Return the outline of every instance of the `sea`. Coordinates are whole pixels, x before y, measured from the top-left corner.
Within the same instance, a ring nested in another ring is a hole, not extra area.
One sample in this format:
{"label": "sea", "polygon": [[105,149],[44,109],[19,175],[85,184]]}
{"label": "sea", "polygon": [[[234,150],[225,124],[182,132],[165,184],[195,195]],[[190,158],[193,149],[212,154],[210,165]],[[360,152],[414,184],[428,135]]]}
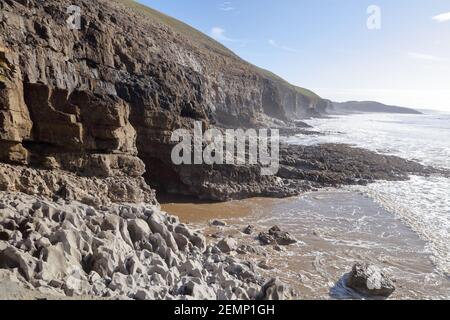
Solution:
{"label": "sea", "polygon": [[[428,111],[421,115],[411,115],[380,113],[373,113],[338,116],[326,119],[315,119],[306,122],[325,135],[309,136],[300,135],[288,138],[286,142],[296,144],[344,143],[385,154],[394,155],[438,168],[445,168],[450,170],[450,114]],[[450,276],[450,179],[438,176],[426,177],[411,176],[410,181],[400,182],[380,182],[364,187],[353,188],[364,193],[389,211],[398,216],[424,239],[428,242],[428,246],[433,253],[436,265],[443,272]]]}
{"label": "sea", "polygon": [[[277,225],[295,236],[300,242],[280,252],[267,248],[267,263],[275,269],[266,272],[268,277],[276,276],[301,293],[300,299],[343,299],[364,298],[345,286],[345,279],[355,262],[368,262],[382,267],[395,281],[397,289],[391,299],[450,299],[450,178],[439,176],[411,176],[409,181],[391,182],[381,181],[365,186],[351,186],[308,193],[288,199],[266,199],[260,198],[217,204],[167,204],[162,207],[170,213],[178,214],[182,220],[190,222],[203,222],[213,218],[220,218],[239,229],[251,224],[262,230]],[[307,135],[301,134],[283,139],[285,143],[304,145],[328,143],[343,143],[390,155],[394,155],[439,168],[450,169],[450,114],[428,111],[420,115],[376,113],[341,115],[305,120],[317,134]],[[248,243],[255,240],[250,237]],[[238,232],[235,236],[242,237]]]}

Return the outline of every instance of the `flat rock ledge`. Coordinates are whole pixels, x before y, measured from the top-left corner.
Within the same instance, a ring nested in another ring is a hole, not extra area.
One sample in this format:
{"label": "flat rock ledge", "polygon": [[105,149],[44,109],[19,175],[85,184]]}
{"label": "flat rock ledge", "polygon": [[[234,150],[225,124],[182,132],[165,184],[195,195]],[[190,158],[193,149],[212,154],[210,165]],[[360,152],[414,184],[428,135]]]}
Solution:
{"label": "flat rock ledge", "polygon": [[[276,279],[265,279],[258,275],[254,265],[225,253],[237,246],[233,239],[226,239],[219,248],[207,245],[202,234],[179,222],[178,218],[162,213],[158,205],[138,204],[112,204],[107,207],[96,208],[74,201],[49,201],[33,196],[16,193],[0,192],[0,283],[36,292],[36,297],[44,296],[61,298],[80,297],[147,300],[158,299],[245,299],[291,299],[291,291]],[[0,285],[0,291],[5,290],[4,286]],[[0,296],[9,296],[4,291]],[[31,298],[29,294],[21,297]]]}

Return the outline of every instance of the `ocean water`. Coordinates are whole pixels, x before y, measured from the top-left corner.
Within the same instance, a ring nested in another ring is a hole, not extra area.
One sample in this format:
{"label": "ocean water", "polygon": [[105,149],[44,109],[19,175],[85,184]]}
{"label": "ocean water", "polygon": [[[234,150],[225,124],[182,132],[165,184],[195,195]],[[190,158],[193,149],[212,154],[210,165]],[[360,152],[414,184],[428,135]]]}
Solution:
{"label": "ocean water", "polygon": [[[345,143],[387,154],[399,156],[407,159],[414,160],[426,165],[450,169],[450,114],[431,112],[422,115],[382,114],[363,114],[338,116],[327,119],[314,119],[306,121],[316,130],[326,134],[310,136],[300,135],[287,138],[286,143],[298,144]],[[389,212],[400,219],[420,236],[426,243],[426,247],[431,253],[431,258],[437,270],[445,276],[450,278],[450,179],[436,176],[426,177],[413,176],[409,181],[397,182],[378,182],[365,187],[349,187],[348,190],[360,192],[369,197]]]}
{"label": "ocean water", "polygon": [[[450,299],[450,179],[436,176],[426,177],[413,176],[409,181],[395,182],[378,182],[370,185],[321,190],[286,199],[266,199],[260,198],[214,204],[178,203],[166,203],[162,208],[168,212],[179,216],[183,221],[197,224],[200,229],[206,228],[208,221],[215,218],[227,221],[228,226],[222,230],[206,230],[205,235],[222,231],[249,245],[258,245],[257,234],[275,225],[291,233],[299,242],[279,252],[270,246],[265,247],[267,258],[246,256],[241,257],[257,263],[263,258],[274,269],[269,271],[258,270],[268,277],[277,277],[298,291],[301,299],[351,299],[360,297],[345,285],[345,276],[355,262],[362,261],[383,267],[396,281],[397,289],[391,299]],[[422,115],[370,114],[341,116],[324,119],[314,119],[306,121],[325,135],[302,135],[286,138],[287,142],[295,144],[344,143],[398,156],[438,167],[450,168],[450,115],[436,113]],[[239,231],[250,224],[256,227],[255,235],[245,236]],[[208,238],[213,244],[218,239]]]}

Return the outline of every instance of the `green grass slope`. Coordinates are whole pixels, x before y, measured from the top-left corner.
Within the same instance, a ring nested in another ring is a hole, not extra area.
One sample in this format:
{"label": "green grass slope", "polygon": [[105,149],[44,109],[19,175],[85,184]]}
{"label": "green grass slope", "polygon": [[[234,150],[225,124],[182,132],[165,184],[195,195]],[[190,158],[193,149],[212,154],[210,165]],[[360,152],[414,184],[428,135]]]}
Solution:
{"label": "green grass slope", "polygon": [[217,52],[217,53],[229,56],[237,57],[233,52],[215,40],[194,28],[178,20],[171,17],[151,8],[141,4],[133,0],[113,0],[120,3],[121,3],[134,10],[140,13],[144,14],[148,16],[153,20],[166,25],[170,27],[177,32],[197,44],[201,45],[207,49]]}
{"label": "green grass slope", "polygon": [[141,4],[133,0],[114,0],[140,13],[147,15],[152,19],[160,23],[168,26],[194,43],[219,54],[234,58],[243,63],[245,63],[252,67],[255,71],[264,77],[269,79],[280,85],[289,87],[312,100],[322,99],[317,94],[307,89],[292,85],[285,80],[271,72],[253,65],[240,59],[237,55],[220,43],[210,37],[190,26],[180,21],[151,8]]}

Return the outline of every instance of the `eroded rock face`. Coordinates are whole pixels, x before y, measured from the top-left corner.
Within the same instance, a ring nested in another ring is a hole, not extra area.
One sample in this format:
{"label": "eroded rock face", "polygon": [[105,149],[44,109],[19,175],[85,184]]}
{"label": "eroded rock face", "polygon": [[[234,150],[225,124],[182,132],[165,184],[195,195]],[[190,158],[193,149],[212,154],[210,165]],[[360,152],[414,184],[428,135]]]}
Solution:
{"label": "eroded rock face", "polygon": [[[147,166],[146,181],[166,191],[201,196],[211,199],[233,198],[240,194],[244,197],[256,194],[269,195],[274,192],[268,187],[277,181],[260,177],[259,168],[242,167],[220,170],[209,168],[179,168],[172,165],[170,158],[170,135],[175,128],[191,128],[194,120],[202,121],[205,128],[212,125],[240,127],[256,127],[271,123],[274,118],[283,121],[296,117],[321,113],[327,102],[312,94],[308,95],[278,78],[243,61],[219,44],[190,28],[130,1],[81,0],[19,1],[8,0],[0,2],[0,161],[53,169],[61,169],[87,176],[111,177],[117,175],[139,176],[144,173],[143,164]],[[71,4],[81,8],[81,30],[70,30],[67,25],[67,9]],[[222,180],[229,176],[243,176],[233,180],[231,186]]]}
{"label": "eroded rock face", "polygon": [[23,164],[27,164],[28,160],[28,151],[23,147],[22,142],[31,136],[31,132],[32,124],[27,106],[25,104],[24,97],[23,84],[20,72],[14,64],[14,59],[18,56],[13,56],[9,51],[0,45],[0,161]]}
{"label": "eroded rock face", "polygon": [[54,89],[42,84],[28,84],[25,85],[25,100],[33,119],[33,139],[40,144],[45,144],[66,150],[111,153],[115,152],[133,155],[137,154],[136,145],[136,133],[129,121],[129,106],[122,100],[114,96],[103,94],[94,94],[88,91],[75,91],[69,94],[68,90]]}
{"label": "eroded rock face", "polygon": [[[36,195],[52,199],[64,201],[71,201],[76,200],[95,207],[99,207],[103,205],[107,205],[112,202],[117,203],[127,202],[132,203],[139,203],[143,202],[152,203],[156,203],[155,193],[146,183],[142,177],[137,177],[122,175],[101,177],[81,176],[67,171],[56,169],[49,170],[35,169],[24,166],[11,165],[7,164],[0,164],[0,190],[7,190],[13,192],[20,192],[32,195]],[[105,171],[111,170],[114,172],[111,168],[106,168]]]}
{"label": "eroded rock face", "polygon": [[[194,121],[200,121],[204,128],[283,126],[290,120],[322,113],[328,102],[307,91],[292,86],[272,74],[248,64],[219,44],[187,26],[128,0],[81,0],[17,1],[0,1],[0,161],[49,170],[64,170],[84,177],[105,178],[126,177],[133,180],[116,190],[123,194],[134,193],[127,185],[139,185],[142,174],[149,185],[162,191],[218,201],[258,196],[275,197],[293,196],[310,189],[347,184],[364,184],[377,179],[405,179],[409,173],[432,173],[417,164],[344,146],[282,147],[280,169],[277,176],[262,176],[259,165],[191,165],[175,166],[171,160],[171,151],[175,143],[170,141],[173,130],[181,128],[192,130]],[[81,8],[81,30],[70,30],[67,25],[67,9],[72,4]]]}

